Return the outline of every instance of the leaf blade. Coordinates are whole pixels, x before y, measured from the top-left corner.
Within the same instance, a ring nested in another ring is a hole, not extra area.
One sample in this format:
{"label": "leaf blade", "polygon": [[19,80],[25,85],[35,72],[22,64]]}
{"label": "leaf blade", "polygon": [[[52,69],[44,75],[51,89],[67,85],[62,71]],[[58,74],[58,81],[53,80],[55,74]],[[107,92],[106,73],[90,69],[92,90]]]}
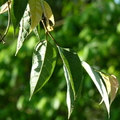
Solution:
{"label": "leaf blade", "polygon": [[30,11],[31,15],[31,29],[34,29],[39,23],[42,18],[42,15],[43,11],[39,0],[29,0]]}
{"label": "leaf blade", "polygon": [[73,110],[74,104],[77,98],[78,98],[78,94],[80,90],[82,77],[82,69],[81,62],[79,58],[76,53],[75,53],[68,49],[65,49],[58,47],[59,52],[63,62],[64,73],[65,75],[67,86],[67,98],[68,114],[68,118],[69,118]]}
{"label": "leaf blade", "polygon": [[66,77],[67,89],[66,101],[68,109],[68,119],[69,119],[74,107],[74,94],[72,90],[69,78],[69,75],[66,67],[64,65],[63,70],[64,68],[64,73]]}
{"label": "leaf blade", "polygon": [[105,83],[107,90],[108,93],[110,97],[110,105],[111,105],[115,98],[118,90],[119,84],[117,78],[113,75],[107,75],[101,72],[99,72],[103,79]]}
{"label": "leaf blade", "polygon": [[15,31],[23,15],[27,5],[28,1],[29,0],[24,0],[24,2],[21,0],[12,0],[11,11],[11,17],[14,29]]}
{"label": "leaf blade", "polygon": [[[48,31],[52,31],[53,29],[54,24],[55,26],[54,16],[51,9],[49,5],[46,1],[41,0],[41,5],[43,10],[44,16],[46,20],[45,23],[46,21],[46,26]],[[51,21],[52,25],[50,23]]]}
{"label": "leaf blade", "polygon": [[104,85],[100,76],[98,72],[96,71],[90,66],[85,62],[83,60],[82,65],[88,74],[89,75],[96,86],[99,92],[102,97],[106,107],[108,113],[108,117],[110,113],[110,105],[108,96],[107,91]]}
{"label": "leaf blade", "polygon": [[29,12],[29,8],[27,5],[27,8],[23,16],[23,17],[20,22],[19,35],[18,34],[17,46],[15,55],[17,55],[18,52],[21,48],[28,35],[30,34],[30,17]]}
{"label": "leaf blade", "polygon": [[52,46],[51,45],[51,44],[45,41],[44,42],[40,42],[37,46],[34,52],[33,57],[33,62],[31,71],[30,82],[30,100],[34,93],[35,93],[39,90],[47,83],[53,72],[56,62],[57,53],[55,48]]}

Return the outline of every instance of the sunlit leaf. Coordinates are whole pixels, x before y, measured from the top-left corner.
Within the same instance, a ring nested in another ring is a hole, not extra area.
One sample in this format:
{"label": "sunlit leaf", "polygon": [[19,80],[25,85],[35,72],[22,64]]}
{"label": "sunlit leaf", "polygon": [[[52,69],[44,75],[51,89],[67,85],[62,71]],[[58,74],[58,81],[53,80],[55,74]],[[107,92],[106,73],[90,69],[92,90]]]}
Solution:
{"label": "sunlit leaf", "polygon": [[58,47],[60,54],[61,57],[63,62],[64,72],[66,80],[67,86],[67,98],[68,114],[68,118],[69,118],[72,112],[74,105],[74,103],[77,97],[78,93],[80,94],[79,92],[82,79],[82,71],[81,62],[77,54],[70,50],[71,49],[66,49]]}
{"label": "sunlit leaf", "polygon": [[66,67],[65,66],[63,67],[66,80],[67,86],[67,92],[66,101],[68,109],[68,119],[69,119],[72,112],[74,108],[74,102],[75,102],[74,98],[74,94],[70,83],[69,77],[69,73]]}
{"label": "sunlit leaf", "polygon": [[30,33],[30,19],[29,8],[28,6],[24,14],[22,20],[21,18],[20,24],[19,33],[17,43],[16,56],[18,52],[19,51],[23,44],[23,43],[27,37]]}
{"label": "sunlit leaf", "polygon": [[52,25],[53,27],[55,23],[54,21],[54,17],[51,9],[47,2],[46,2],[43,0],[36,0],[32,1],[34,0],[29,0],[29,3],[31,15],[31,28],[34,29],[39,23],[42,19],[43,15],[45,17],[45,21],[44,21],[48,31],[52,31],[53,29]]}
{"label": "sunlit leaf", "polygon": [[[51,9],[48,3],[42,0],[41,1],[41,3],[44,15],[46,21],[44,22],[46,22],[46,26],[48,31],[52,31],[53,29],[53,27],[52,26],[54,26],[55,23],[53,14]],[[52,22],[52,25],[51,24]]]}
{"label": "sunlit leaf", "polygon": [[11,1],[10,1],[8,2],[7,2],[1,6],[0,10],[0,14],[5,13],[7,11],[9,11],[7,10],[11,8]]}
{"label": "sunlit leaf", "polygon": [[109,77],[111,85],[110,99],[110,105],[112,103],[116,96],[118,90],[119,84],[117,78],[113,75],[109,76]]}
{"label": "sunlit leaf", "polygon": [[41,0],[29,0],[30,11],[31,15],[31,29],[34,29],[39,23],[42,18],[42,14],[43,12],[42,7],[40,1]]}
{"label": "sunlit leaf", "polygon": [[39,41],[40,39],[40,25],[39,25],[33,29],[34,34],[35,34]]}
{"label": "sunlit leaf", "polygon": [[36,47],[33,54],[32,66],[30,78],[30,100],[34,93],[35,93],[41,89],[46,83],[49,79],[53,72],[56,62],[56,58],[57,54],[56,50],[49,42],[46,41],[40,42]]}
{"label": "sunlit leaf", "polygon": [[23,0],[12,0],[11,12],[11,16],[14,29],[15,30],[18,25],[19,25],[20,21],[23,16],[25,10],[28,2],[28,0],[24,0],[24,3]]}
{"label": "sunlit leaf", "polygon": [[114,75],[108,75],[104,74],[101,72],[99,72],[101,75],[105,83],[107,90],[108,93],[110,97],[110,105],[112,103],[116,96],[118,89],[119,85],[118,81]]}
{"label": "sunlit leaf", "polygon": [[100,96],[101,95],[104,102],[105,103],[108,114],[109,116],[110,110],[110,106],[108,94],[105,86],[101,78],[100,74],[96,71],[89,65],[85,62],[83,60],[82,65],[89,75],[96,86],[99,92],[100,92]]}

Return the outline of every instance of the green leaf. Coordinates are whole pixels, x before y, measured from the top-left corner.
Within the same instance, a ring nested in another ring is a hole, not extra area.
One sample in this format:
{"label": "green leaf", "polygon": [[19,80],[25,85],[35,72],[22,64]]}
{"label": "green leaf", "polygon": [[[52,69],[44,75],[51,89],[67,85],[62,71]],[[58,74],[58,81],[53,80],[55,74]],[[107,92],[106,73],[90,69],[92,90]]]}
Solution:
{"label": "green leaf", "polygon": [[0,0],[0,6],[1,6],[6,2],[9,0]]}
{"label": "green leaf", "polygon": [[102,78],[99,73],[100,72],[98,72],[95,70],[89,65],[85,62],[83,60],[82,65],[89,75],[96,86],[100,94],[101,95],[104,102],[105,103],[108,114],[109,117],[110,109],[110,105],[107,91],[105,86],[102,80]]}
{"label": "green leaf", "polygon": [[[52,26],[54,26],[55,23],[53,14],[51,9],[47,2],[46,2],[43,0],[36,0],[32,1],[34,0],[29,0],[30,11],[31,15],[31,29],[34,29],[39,23],[42,19],[42,15],[44,15],[45,19],[45,23],[48,31],[52,31],[53,29],[53,27]],[[51,24],[52,22],[52,25]]]}
{"label": "green leaf", "polygon": [[15,30],[17,26],[18,26],[23,15],[25,11],[28,1],[29,0],[12,0],[11,13],[11,17],[14,29]]}
{"label": "green leaf", "polygon": [[23,44],[23,43],[27,37],[30,33],[30,19],[29,8],[28,6],[24,14],[22,20],[21,18],[20,25],[19,32],[17,44],[16,54],[14,55],[17,55],[18,51],[19,51]]}
{"label": "green leaf", "polygon": [[38,26],[33,29],[34,34],[35,34],[39,41],[40,39],[40,23]]}
{"label": "green leaf", "polygon": [[82,69],[81,62],[77,54],[72,51],[69,49],[65,49],[58,47],[60,54],[61,57],[63,62],[65,76],[67,84],[67,98],[68,114],[68,118],[69,118],[72,112],[74,105],[74,103],[77,97],[78,93],[80,94],[79,91],[80,91],[80,87],[82,80]]}
{"label": "green leaf", "polygon": [[40,0],[29,0],[30,11],[31,15],[31,29],[34,29],[39,23],[42,18],[42,14],[43,12],[41,4],[40,5]]}
{"label": "green leaf", "polygon": [[46,83],[50,78],[52,74],[56,63],[56,59],[57,55],[56,48],[55,48],[47,41],[42,41],[44,42],[40,42],[36,47],[33,54],[32,66],[30,78],[30,100],[34,93],[35,93],[41,89]]}
{"label": "green leaf", "polygon": [[63,67],[65,76],[67,85],[67,92],[66,101],[68,109],[68,119],[69,119],[72,112],[74,108],[75,98],[74,100],[74,95],[71,85],[69,75],[68,69],[64,66]]}

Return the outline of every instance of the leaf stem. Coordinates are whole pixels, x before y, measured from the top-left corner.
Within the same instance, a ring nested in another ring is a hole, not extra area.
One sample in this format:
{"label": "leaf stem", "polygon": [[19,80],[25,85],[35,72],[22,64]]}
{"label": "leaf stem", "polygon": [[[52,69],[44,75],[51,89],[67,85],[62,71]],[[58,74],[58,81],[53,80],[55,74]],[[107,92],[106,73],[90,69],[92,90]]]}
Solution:
{"label": "leaf stem", "polygon": [[58,44],[55,39],[52,35],[48,30],[46,26],[45,25],[44,21],[42,19],[41,21],[45,30],[45,33],[54,41],[57,46],[62,46]]}

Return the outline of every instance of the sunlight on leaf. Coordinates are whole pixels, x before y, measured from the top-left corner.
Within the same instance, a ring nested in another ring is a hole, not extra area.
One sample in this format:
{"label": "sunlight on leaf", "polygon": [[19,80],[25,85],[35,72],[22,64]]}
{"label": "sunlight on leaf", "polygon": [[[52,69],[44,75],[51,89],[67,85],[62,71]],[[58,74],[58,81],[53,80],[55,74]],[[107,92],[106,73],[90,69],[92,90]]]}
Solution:
{"label": "sunlight on leaf", "polygon": [[56,59],[57,53],[55,48],[49,43],[47,42],[49,41],[42,41],[44,42],[40,42],[36,47],[33,54],[32,66],[30,78],[30,100],[34,93],[35,93],[41,89],[48,81],[50,78],[52,74],[56,63]]}
{"label": "sunlight on leaf", "polygon": [[[34,29],[39,23],[42,19],[44,19],[45,25],[48,31],[52,31],[53,29],[53,27],[55,23],[53,14],[51,9],[47,2],[43,0],[36,0],[32,1],[34,0],[29,0],[30,11],[31,15],[31,29]],[[45,19],[43,18],[41,17],[45,17]],[[52,22],[52,26],[51,24]]]}
{"label": "sunlight on leaf", "polygon": [[7,11],[8,11],[9,8],[11,8],[11,1],[10,1],[8,2],[7,2],[1,6],[0,10],[0,14],[5,13]]}
{"label": "sunlight on leaf", "polygon": [[[55,25],[54,17],[51,9],[49,5],[46,1],[41,0],[42,9],[43,9],[44,16],[46,20],[45,23],[46,21],[46,26],[48,31],[52,31],[53,29],[53,27],[51,27]],[[52,23],[52,26],[51,24]]]}
{"label": "sunlight on leaf", "polygon": [[83,60],[82,65],[89,75],[96,86],[101,95],[103,100],[105,104],[107,109],[108,115],[109,117],[110,111],[110,105],[107,91],[105,86],[101,78],[100,74],[96,71],[89,65],[85,62]]}
{"label": "sunlight on leaf", "polygon": [[68,109],[68,118],[69,118],[72,112],[74,107],[74,103],[77,98],[78,98],[78,94],[80,95],[81,84],[82,80],[82,69],[81,62],[77,54],[69,49],[65,49],[65,48],[58,47],[59,52],[62,60],[63,62],[64,73],[65,75],[67,86],[67,100],[66,98]]}
{"label": "sunlight on leaf", "polygon": [[69,119],[74,107],[74,94],[72,90],[69,78],[69,75],[66,67],[64,65],[63,70],[64,68],[64,73],[66,78],[67,88],[67,92],[66,101],[68,109],[68,119]]}
{"label": "sunlight on leaf", "polygon": [[119,84],[117,78],[113,75],[112,75],[108,78],[110,79],[111,87],[110,100],[110,105],[112,103],[116,96],[119,86]]}
{"label": "sunlight on leaf", "polygon": [[30,17],[29,12],[29,8],[27,5],[27,10],[25,12],[21,21],[20,20],[20,25],[18,38],[17,45],[16,54],[14,55],[17,55],[18,51],[19,51],[23,44],[23,43],[27,37],[30,33]]}
{"label": "sunlight on leaf", "polygon": [[101,75],[105,83],[107,90],[108,93],[110,97],[110,103],[111,105],[114,99],[115,99],[118,89],[119,85],[118,81],[114,75],[108,75],[104,74],[101,72],[99,72]]}

